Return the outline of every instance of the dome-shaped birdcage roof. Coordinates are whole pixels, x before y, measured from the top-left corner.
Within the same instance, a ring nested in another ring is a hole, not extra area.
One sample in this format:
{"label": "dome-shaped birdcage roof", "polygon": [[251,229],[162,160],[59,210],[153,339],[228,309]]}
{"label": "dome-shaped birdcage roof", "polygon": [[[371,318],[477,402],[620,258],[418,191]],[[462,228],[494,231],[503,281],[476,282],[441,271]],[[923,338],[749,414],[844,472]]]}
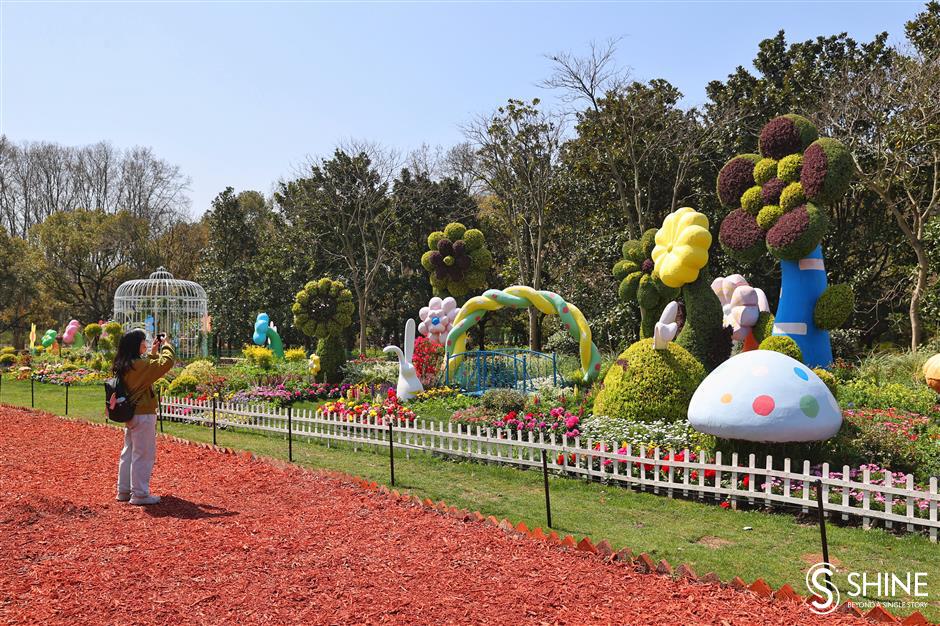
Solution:
{"label": "dome-shaped birdcage roof", "polygon": [[191,281],[174,278],[173,274],[161,266],[146,279],[137,279],[124,282],[117,289],[115,293],[115,301],[119,298],[145,298],[176,297],[201,299],[205,300],[207,296],[203,287],[197,283]]}
{"label": "dome-shaped birdcage roof", "polygon": [[142,327],[148,334],[166,332],[171,336],[179,356],[188,357],[207,354],[206,337],[210,329],[210,319],[207,312],[207,294],[202,286],[192,281],[177,279],[164,267],[160,267],[147,278],[128,281],[118,287],[114,296],[114,317],[126,330]]}

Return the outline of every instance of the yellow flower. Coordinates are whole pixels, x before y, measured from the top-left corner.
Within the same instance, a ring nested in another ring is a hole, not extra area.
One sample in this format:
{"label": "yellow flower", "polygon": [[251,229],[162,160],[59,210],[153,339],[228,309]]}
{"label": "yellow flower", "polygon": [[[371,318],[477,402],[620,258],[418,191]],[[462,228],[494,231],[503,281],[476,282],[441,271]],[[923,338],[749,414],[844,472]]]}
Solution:
{"label": "yellow flower", "polygon": [[654,271],[666,286],[677,288],[695,281],[698,277],[699,271],[708,263],[708,249],[712,241],[707,217],[689,207],[683,207],[667,216],[655,237],[655,246],[651,255],[655,265]]}

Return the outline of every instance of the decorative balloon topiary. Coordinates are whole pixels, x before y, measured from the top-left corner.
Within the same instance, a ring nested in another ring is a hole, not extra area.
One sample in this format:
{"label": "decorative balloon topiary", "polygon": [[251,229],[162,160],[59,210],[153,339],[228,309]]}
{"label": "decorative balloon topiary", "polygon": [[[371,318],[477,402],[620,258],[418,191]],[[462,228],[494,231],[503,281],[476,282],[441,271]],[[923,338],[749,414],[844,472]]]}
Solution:
{"label": "decorative balloon topiary", "polygon": [[326,382],[337,383],[342,379],[341,367],[346,362],[346,353],[342,333],[351,324],[355,307],[351,293],[342,282],[325,277],[315,281],[311,281],[297,294],[292,308],[295,326],[308,336],[318,338],[317,354],[320,358],[320,368]]}
{"label": "decorative balloon topiary", "polygon": [[653,328],[666,304],[678,296],[678,289],[666,286],[657,278],[653,276],[654,261],[652,257],[657,229],[648,229],[639,240],[629,240],[622,245],[622,259],[616,262],[613,268],[613,276],[621,282],[617,293],[623,302],[635,302],[639,304],[641,316],[640,338],[653,337]]}
{"label": "decorative balloon topiary", "polygon": [[[719,228],[719,242],[729,255],[744,263],[754,262],[767,252],[781,261],[782,279],[781,297],[776,316],[774,333],[794,338],[809,365],[826,367],[832,360],[828,330],[844,322],[848,315],[845,306],[833,307],[833,302],[850,302],[843,288],[825,299],[827,280],[820,243],[830,227],[827,206],[839,201],[847,191],[853,172],[851,156],[847,149],[835,139],[821,138],[812,122],[802,116],[790,114],[774,118],[763,127],[759,137],[760,155],[747,154],[732,158],[719,173],[717,185],[720,202],[730,210]],[[755,181],[760,187],[760,207],[754,185]],[[751,164],[751,177],[747,181],[744,173]]]}
{"label": "decorative balloon topiary", "polygon": [[428,251],[423,254],[421,261],[422,265],[430,274],[430,280],[434,295],[442,298],[450,296],[460,299],[471,291],[481,291],[486,285],[486,274],[493,264],[493,254],[486,248],[484,234],[478,229],[468,229],[462,224],[454,222],[447,225],[443,231],[434,231],[428,238]]}
{"label": "decorative balloon topiary", "polygon": [[686,350],[675,343],[668,343],[664,349],[655,350],[652,339],[645,339],[635,343],[622,353],[606,374],[602,387],[595,400],[594,415],[637,421],[663,421],[672,422],[684,420],[689,402],[695,390],[705,377],[705,371],[701,363]]}

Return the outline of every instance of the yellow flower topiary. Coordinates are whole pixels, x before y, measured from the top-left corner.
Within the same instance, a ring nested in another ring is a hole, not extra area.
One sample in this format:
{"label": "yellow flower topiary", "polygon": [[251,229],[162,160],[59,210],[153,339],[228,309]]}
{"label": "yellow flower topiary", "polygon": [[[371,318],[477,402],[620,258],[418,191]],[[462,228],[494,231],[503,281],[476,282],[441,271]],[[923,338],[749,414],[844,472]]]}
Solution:
{"label": "yellow flower topiary", "polygon": [[655,246],[651,255],[655,265],[654,272],[667,287],[678,288],[695,281],[698,277],[699,271],[708,263],[708,249],[712,241],[707,217],[689,207],[683,207],[667,216],[655,237]]}

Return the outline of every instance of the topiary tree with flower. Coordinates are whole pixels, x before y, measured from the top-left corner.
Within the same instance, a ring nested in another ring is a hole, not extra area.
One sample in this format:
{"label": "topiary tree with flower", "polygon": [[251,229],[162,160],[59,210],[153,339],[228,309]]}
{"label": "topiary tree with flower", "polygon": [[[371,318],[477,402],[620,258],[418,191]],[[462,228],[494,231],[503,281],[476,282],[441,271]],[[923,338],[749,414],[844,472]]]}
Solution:
{"label": "topiary tree with flower", "polygon": [[444,230],[431,233],[428,238],[428,250],[422,255],[421,264],[430,273],[430,282],[435,296],[444,297],[451,296],[459,301],[465,298],[470,291],[482,291],[486,285],[486,274],[493,265],[493,256],[486,246],[485,237],[479,229],[467,229],[463,224],[455,222],[447,225]]}
{"label": "topiary tree with flower", "polygon": [[342,379],[341,368],[346,360],[346,350],[342,335],[346,328],[351,325],[355,306],[351,292],[343,282],[324,277],[316,281],[310,281],[296,295],[292,309],[295,326],[308,336],[318,338],[317,353],[320,358],[320,369],[326,382],[337,383]]}
{"label": "topiary tree with flower", "polygon": [[731,210],[723,220],[719,232],[719,242],[729,255],[743,263],[752,263],[767,253],[780,261],[782,274],[781,295],[773,326],[773,335],[789,337],[795,341],[807,365],[826,367],[833,361],[828,331],[843,325],[854,308],[854,295],[847,285],[834,285],[829,288],[820,244],[830,225],[827,208],[845,196],[854,172],[851,155],[841,143],[832,138],[819,138],[817,128],[805,117],[789,114],[772,119],[764,126],[759,137],[759,154],[739,154],[723,166],[717,180],[717,192],[722,205]]}
{"label": "topiary tree with flower", "polygon": [[618,293],[620,299],[628,303],[636,301],[639,306],[641,318],[640,329],[640,339],[653,337],[653,329],[665,306],[679,295],[679,290],[665,285],[660,279],[653,274],[654,264],[652,253],[656,244],[655,239],[658,229],[653,228],[646,231],[639,240],[627,240],[622,247],[622,259],[618,260],[613,267],[613,276],[620,281]]}
{"label": "topiary tree with flower", "polygon": [[707,271],[708,253],[712,240],[707,217],[689,207],[683,207],[668,215],[655,236],[655,245],[650,255],[654,263],[653,273],[665,286],[680,291],[685,310],[685,319],[676,342],[701,362],[708,373],[731,356],[731,328],[724,326],[722,304],[711,287],[711,278]]}

